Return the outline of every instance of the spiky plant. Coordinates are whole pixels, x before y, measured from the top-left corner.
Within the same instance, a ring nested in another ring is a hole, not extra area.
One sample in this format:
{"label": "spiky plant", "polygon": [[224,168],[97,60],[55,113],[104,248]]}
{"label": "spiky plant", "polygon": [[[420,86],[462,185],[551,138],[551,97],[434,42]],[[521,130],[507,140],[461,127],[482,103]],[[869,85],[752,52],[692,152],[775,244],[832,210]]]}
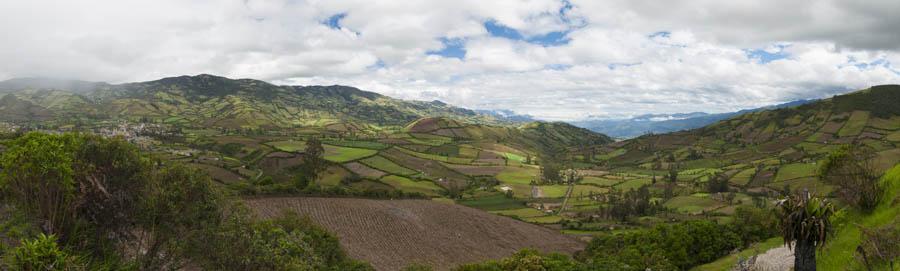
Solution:
{"label": "spiky plant", "polygon": [[816,270],[815,253],[815,248],[824,246],[832,226],[829,219],[834,213],[834,205],[826,199],[811,196],[806,191],[798,195],[790,196],[781,202],[779,210],[781,221],[781,232],[785,243],[789,246],[793,243],[795,258],[794,270],[801,271]]}

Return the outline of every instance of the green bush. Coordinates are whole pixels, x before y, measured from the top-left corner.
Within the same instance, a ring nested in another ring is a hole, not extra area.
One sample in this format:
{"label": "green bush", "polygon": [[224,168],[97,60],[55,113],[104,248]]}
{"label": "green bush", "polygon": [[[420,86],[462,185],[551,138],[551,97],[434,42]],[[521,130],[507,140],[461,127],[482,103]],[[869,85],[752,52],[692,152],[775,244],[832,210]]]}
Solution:
{"label": "green bush", "polygon": [[[343,253],[336,238],[306,219],[289,214],[271,221],[256,222],[242,209],[222,196],[213,185],[209,176],[180,164],[166,164],[141,154],[137,148],[120,139],[107,139],[96,136],[77,134],[52,135],[31,133],[13,141],[0,158],[3,170],[0,174],[1,217],[17,219],[0,223],[0,238],[33,236],[35,231],[55,236],[51,238],[41,236],[14,249],[13,263],[24,266],[30,262],[46,262],[55,266],[70,259],[63,251],[73,251],[91,265],[85,269],[181,270],[191,264],[201,264],[217,270],[369,270],[368,266],[348,259]],[[28,267],[23,270],[45,270],[41,266],[37,269]]]}
{"label": "green bush", "polygon": [[666,224],[658,225],[651,229],[642,230],[618,235],[606,235],[595,238],[588,246],[579,258],[602,269],[613,270],[643,270],[647,268],[654,270],[662,270],[685,269],[705,263],[711,262],[727,254],[732,250],[741,246],[741,238],[727,227],[710,221],[689,221],[675,224]]}
{"label": "green bush", "polygon": [[6,263],[6,268],[13,270],[37,270],[56,271],[85,270],[84,266],[80,263],[80,259],[64,251],[58,246],[56,237],[52,235],[39,234],[36,238],[22,240],[21,245],[8,252],[4,260]]}
{"label": "green bush", "polygon": [[203,262],[204,267],[211,270],[373,270],[369,265],[357,262],[348,258],[340,247],[337,238],[313,223],[307,218],[291,213],[286,213],[272,220],[256,222],[250,220],[244,211],[238,211],[225,221],[221,227],[211,230],[205,249],[208,253]]}
{"label": "green bush", "polygon": [[584,264],[574,260],[568,256],[556,253],[547,254],[543,254],[531,249],[524,249],[509,257],[496,261],[489,261],[482,263],[464,265],[457,268],[456,271],[495,271],[516,270],[529,271],[533,270],[552,271],[591,270]]}

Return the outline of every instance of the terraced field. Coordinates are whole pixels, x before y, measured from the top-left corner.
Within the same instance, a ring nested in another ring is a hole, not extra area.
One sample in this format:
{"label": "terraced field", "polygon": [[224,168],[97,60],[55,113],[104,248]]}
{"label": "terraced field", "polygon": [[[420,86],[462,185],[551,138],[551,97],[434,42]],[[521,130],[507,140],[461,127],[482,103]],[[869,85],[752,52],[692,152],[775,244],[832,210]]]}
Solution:
{"label": "terraced field", "polygon": [[269,198],[246,200],[246,204],[261,218],[269,218],[289,210],[308,216],[337,235],[341,244],[351,257],[369,262],[378,270],[398,270],[413,263],[429,265],[436,270],[448,270],[460,264],[508,256],[520,249],[529,247],[548,252],[573,253],[583,248],[585,244],[571,237],[566,236],[554,230],[458,205],[440,203],[426,200],[377,200],[334,198]]}

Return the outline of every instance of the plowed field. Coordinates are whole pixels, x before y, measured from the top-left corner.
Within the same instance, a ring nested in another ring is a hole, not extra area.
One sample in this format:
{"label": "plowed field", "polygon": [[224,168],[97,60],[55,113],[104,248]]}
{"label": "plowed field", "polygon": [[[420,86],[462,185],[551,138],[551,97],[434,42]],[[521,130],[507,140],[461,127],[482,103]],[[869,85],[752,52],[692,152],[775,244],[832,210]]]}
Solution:
{"label": "plowed field", "polygon": [[505,217],[494,215],[468,207],[425,200],[378,200],[343,198],[262,198],[245,200],[247,204],[259,217],[266,218],[276,216],[286,208],[308,216],[337,235],[342,245],[351,257],[369,262],[378,270],[398,270],[413,263],[430,265],[436,270],[447,270],[461,264],[508,256],[521,249],[530,247],[547,252],[551,251],[572,253],[583,248],[583,243],[550,229]]}

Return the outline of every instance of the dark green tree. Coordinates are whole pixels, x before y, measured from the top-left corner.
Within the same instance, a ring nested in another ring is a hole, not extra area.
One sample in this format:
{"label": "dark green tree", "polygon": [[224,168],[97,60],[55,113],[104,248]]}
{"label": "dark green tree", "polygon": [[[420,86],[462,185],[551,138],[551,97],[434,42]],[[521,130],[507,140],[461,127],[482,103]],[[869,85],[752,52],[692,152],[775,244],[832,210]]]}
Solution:
{"label": "dark green tree", "polygon": [[319,176],[328,166],[327,162],[324,158],[324,148],[320,140],[315,137],[313,137],[307,140],[305,150],[303,156],[303,162],[301,166],[301,171],[297,178],[296,185],[298,189],[304,189],[311,183],[318,179]]}

